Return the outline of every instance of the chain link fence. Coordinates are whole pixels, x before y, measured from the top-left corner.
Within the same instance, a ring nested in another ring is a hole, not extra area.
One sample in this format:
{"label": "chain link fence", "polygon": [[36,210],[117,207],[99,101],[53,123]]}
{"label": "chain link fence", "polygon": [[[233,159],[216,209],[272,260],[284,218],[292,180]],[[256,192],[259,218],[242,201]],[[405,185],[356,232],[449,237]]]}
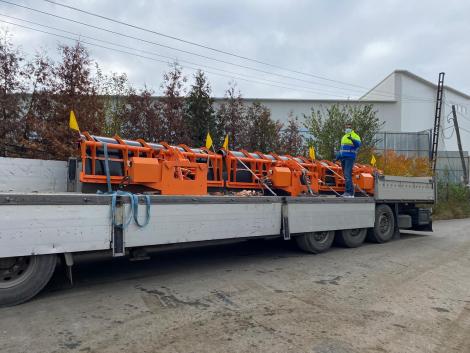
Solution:
{"label": "chain link fence", "polygon": [[[419,132],[381,132],[376,135],[376,151],[381,154],[386,150],[394,150],[397,154],[409,157],[429,158],[431,153],[431,130]],[[457,151],[438,151],[436,170],[437,178],[443,181],[453,183],[462,183],[464,174],[459,152]],[[467,151],[464,151],[464,157],[467,170],[469,172],[470,158]]]}
{"label": "chain link fence", "polygon": [[409,157],[425,157],[429,158],[430,154],[430,131],[425,131],[421,132],[381,132],[376,135],[376,150],[378,153],[382,153],[386,150],[394,150],[397,154]]}
{"label": "chain link fence", "polygon": [[[464,174],[461,161],[460,155],[458,151],[439,151],[437,161],[436,168],[436,172],[439,180],[451,183],[464,183]],[[464,151],[464,160],[468,175],[469,171],[470,159],[467,151]]]}

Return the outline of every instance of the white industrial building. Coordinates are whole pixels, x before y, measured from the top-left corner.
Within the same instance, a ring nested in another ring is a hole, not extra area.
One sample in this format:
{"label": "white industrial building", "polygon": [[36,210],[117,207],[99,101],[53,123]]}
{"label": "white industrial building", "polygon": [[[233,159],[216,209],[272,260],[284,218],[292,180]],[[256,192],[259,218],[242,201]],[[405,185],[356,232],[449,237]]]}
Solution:
{"label": "white industrial building", "polygon": [[[406,70],[396,70],[390,74],[363,96],[356,100],[345,100],[317,99],[313,100],[295,99],[244,98],[245,102],[259,101],[270,109],[273,119],[285,122],[291,116],[296,116],[303,122],[303,115],[309,115],[312,108],[316,110],[329,107],[333,104],[352,105],[373,104],[379,118],[383,124],[382,130],[389,132],[411,132],[428,131],[433,128],[436,102],[437,85]],[[449,86],[445,86],[444,93],[444,101],[441,120],[442,128],[441,144],[438,149],[453,151],[457,150],[457,143],[452,130],[453,123],[451,119],[451,104],[456,105],[461,131],[463,150],[470,151],[470,96]],[[220,103],[221,99],[216,99],[216,105]]]}

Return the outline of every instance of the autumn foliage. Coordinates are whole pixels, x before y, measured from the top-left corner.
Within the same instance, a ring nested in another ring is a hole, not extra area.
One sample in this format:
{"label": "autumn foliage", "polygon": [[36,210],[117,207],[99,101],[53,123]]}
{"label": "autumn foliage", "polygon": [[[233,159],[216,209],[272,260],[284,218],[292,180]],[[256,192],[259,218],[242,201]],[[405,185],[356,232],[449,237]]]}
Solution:
{"label": "autumn foliage", "polygon": [[398,154],[392,150],[388,150],[383,153],[375,157],[377,161],[376,167],[381,170],[387,175],[406,176],[413,176],[417,177],[424,176],[431,176],[431,170],[428,158],[420,157],[408,157]]}
{"label": "autumn foliage", "polygon": [[77,153],[78,134],[70,129],[68,123],[70,110],[74,110],[81,131],[88,131],[96,135],[119,135],[128,139],[141,138],[151,142],[165,141],[171,144],[182,143],[197,147],[204,144],[207,133],[211,133],[217,149],[228,134],[230,148],[296,154],[300,151],[303,140],[297,120],[291,119],[286,128],[278,121],[273,120],[270,109],[258,102],[247,105],[234,82],[230,83],[223,100],[216,105],[211,95],[211,87],[205,72],[197,71],[191,78],[184,75],[183,68],[176,62],[171,64],[168,71],[164,73],[160,83],[152,86],[161,88],[159,93],[149,88],[137,89],[132,86],[124,73],[103,73],[98,63],[92,58],[88,50],[80,41],[72,45],[58,45],[58,60],[52,60],[46,52],[38,52],[31,60],[12,43],[11,36],[6,32],[0,39],[0,156],[65,160]]}

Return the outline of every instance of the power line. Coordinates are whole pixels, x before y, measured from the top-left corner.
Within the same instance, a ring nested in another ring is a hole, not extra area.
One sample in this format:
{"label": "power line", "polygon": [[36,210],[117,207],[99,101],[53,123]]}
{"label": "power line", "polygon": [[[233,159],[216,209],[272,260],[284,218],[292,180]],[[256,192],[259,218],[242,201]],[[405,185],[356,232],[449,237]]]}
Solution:
{"label": "power line", "polygon": [[[299,71],[288,68],[252,58],[229,52],[191,41],[178,37],[173,36],[126,22],[118,20],[93,12],[85,10],[53,0],[43,0],[46,2],[69,9],[112,22],[132,28],[136,29],[174,40],[206,49],[212,51],[260,64],[290,72],[332,82],[350,86],[360,88],[368,92],[370,88],[355,84],[350,83],[343,81],[327,78],[328,77],[313,74]],[[373,93],[376,94],[381,91],[378,90]],[[390,92],[386,92],[387,95],[391,95]]]}
{"label": "power line", "polygon": [[[112,45],[131,50],[140,51],[140,52],[171,60],[175,60],[175,58],[163,55],[153,52],[116,43],[77,33],[66,30],[59,28],[20,18],[13,16],[2,14],[0,12],[0,16],[1,16],[13,19],[35,25],[74,35],[80,38],[86,38],[103,43]],[[247,78],[247,76],[239,73],[193,62],[180,59],[176,61],[207,68],[212,70],[216,70],[227,73],[233,75],[238,75]],[[317,90],[309,87],[299,86],[294,86],[294,89],[300,88],[304,91],[309,91],[313,93],[318,93],[345,98],[349,98],[349,96],[326,90],[322,91]],[[285,82],[276,81],[257,77],[253,77],[256,79],[265,81],[271,83],[285,85]],[[33,30],[33,28],[27,28]],[[252,77],[248,77],[249,79]]]}
{"label": "power line", "polygon": [[[266,74],[299,81],[311,84],[335,88],[343,90],[349,90],[342,87],[332,86],[327,84],[305,80],[281,74],[269,72],[267,71],[252,67],[243,65],[197,53],[148,40],[119,32],[101,27],[91,24],[79,21],[33,8],[23,5],[13,3],[4,0],[0,0],[0,2],[6,3],[15,6],[39,13],[43,14],[64,20],[81,25],[110,33],[116,35],[154,45],[168,49],[214,61],[247,69],[260,72]],[[358,92],[363,92],[361,91],[355,90]]]}
{"label": "power line", "polygon": [[[125,26],[143,31],[191,45],[212,51],[231,56],[256,63],[290,72],[315,78],[341,84],[359,88],[368,92],[371,88],[363,86],[339,80],[332,79],[324,76],[299,71],[288,68],[256,59],[229,52],[191,41],[178,37],[170,35],[133,24],[123,21],[118,20],[93,12],[85,10],[53,0],[43,0],[43,1],[79,12],[95,17],[99,18]],[[390,96],[390,92],[381,91]],[[381,92],[377,90],[373,93]],[[412,97],[416,99],[420,97]]]}
{"label": "power line", "polygon": [[[149,44],[155,45],[187,54],[196,56],[230,65],[232,65],[270,75],[274,75],[280,77],[316,85],[320,85],[342,90],[351,91],[362,92],[365,88],[368,92],[369,88],[334,80],[329,80],[333,82],[346,84],[352,86],[361,87],[361,90],[334,86],[323,83],[310,81],[282,74],[270,72],[256,68],[235,63],[215,58],[170,46],[122,33],[87,23],[75,20],[65,17],[29,7],[24,5],[13,3],[9,1],[0,0],[0,2],[15,6],[64,20],[117,35],[136,40]],[[407,99],[426,102],[432,102],[435,100],[422,97],[408,97],[405,96],[401,97],[402,102]],[[396,95],[389,93],[391,92],[381,93],[377,90],[373,93],[380,96],[392,98],[396,100]],[[312,75],[304,73],[301,73],[317,78],[316,75]],[[300,72],[290,70],[293,72],[300,73]],[[62,4],[56,3],[58,5]]]}
{"label": "power line", "polygon": [[[247,79],[243,77],[232,75],[231,76],[223,74],[216,72],[206,70],[205,72],[212,74],[239,80],[255,83],[267,85],[269,86],[293,90],[312,92],[310,89],[306,90],[296,87],[292,87],[280,85],[276,85],[257,80]],[[134,53],[122,50],[80,40],[78,40],[82,43],[113,51],[146,59],[167,64],[170,64],[170,62],[153,58],[147,56]],[[0,20],[0,22],[8,23],[8,24],[39,32],[42,33],[74,41],[77,41],[77,38],[68,37],[62,35],[41,30],[18,24],[3,20]],[[186,65],[184,66],[181,67],[196,71],[200,69],[199,68]],[[337,95],[330,95],[333,96],[339,96]]]}
{"label": "power line", "polygon": [[[86,38],[103,43],[127,49],[138,51],[155,56],[175,61],[177,59],[175,58],[163,55],[153,52],[137,48],[130,47],[125,45],[104,40],[89,36],[84,35],[59,28],[42,24],[32,21],[27,20],[12,16],[3,14],[0,13],[0,17],[1,16],[13,19],[31,24],[76,36],[80,38]],[[177,60],[179,62],[186,63],[227,73],[240,76],[246,78],[247,76],[242,74],[231,71],[205,65],[185,60]],[[306,91],[314,93],[318,93],[341,97],[348,97],[345,95],[341,95],[334,92],[328,91],[320,91],[309,87],[299,86],[293,86],[296,88],[301,88]],[[267,82],[279,84],[283,85],[287,83],[284,82],[276,81],[263,78],[254,77],[257,79],[263,80]],[[3,21],[10,24],[15,24],[7,21]],[[27,27],[25,28],[29,29],[34,30],[33,28]],[[251,79],[251,76],[247,77]]]}
{"label": "power line", "polygon": [[108,17],[103,15],[88,11],[56,1],[48,0],[43,0],[46,2],[76,11],[122,25],[143,31],[191,45],[195,46],[215,52],[235,57],[241,59],[264,65],[298,74],[304,75],[328,81],[361,88],[365,88],[364,87],[342,81],[332,79],[322,76],[298,71],[259,60],[222,50],[174,36],[146,28],[133,24]]}

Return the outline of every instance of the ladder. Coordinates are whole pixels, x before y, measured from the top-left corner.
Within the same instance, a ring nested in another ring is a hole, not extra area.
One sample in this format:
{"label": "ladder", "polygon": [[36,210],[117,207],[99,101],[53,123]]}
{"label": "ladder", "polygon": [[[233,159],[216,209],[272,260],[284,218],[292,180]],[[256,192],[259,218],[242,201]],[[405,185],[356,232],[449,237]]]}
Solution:
{"label": "ladder", "polygon": [[444,80],[445,72],[440,72],[439,76],[437,88],[437,95],[435,111],[434,126],[432,133],[432,143],[430,157],[431,166],[433,174],[435,174],[437,162],[437,157],[439,137],[441,120],[442,103],[443,99]]}

